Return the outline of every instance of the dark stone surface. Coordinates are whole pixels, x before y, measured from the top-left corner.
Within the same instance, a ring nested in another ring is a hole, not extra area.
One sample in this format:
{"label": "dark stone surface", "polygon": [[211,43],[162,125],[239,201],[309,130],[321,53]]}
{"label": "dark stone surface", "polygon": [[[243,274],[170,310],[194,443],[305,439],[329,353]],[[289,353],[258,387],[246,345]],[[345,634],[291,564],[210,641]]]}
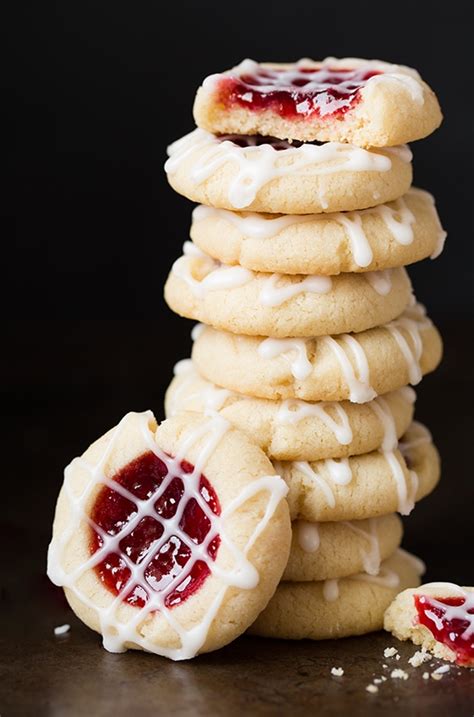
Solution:
{"label": "dark stone surface", "polygon": [[[64,465],[128,411],[153,408],[158,416],[173,362],[189,349],[186,323],[180,336],[159,335],[149,322],[110,321],[106,322],[23,322],[4,326],[3,381],[7,387],[2,407],[9,420],[2,466],[2,509],[0,513],[0,544],[6,553],[1,562],[0,657],[0,715],[112,716],[116,715],[298,715],[433,715],[461,717],[474,714],[474,671],[454,669],[439,682],[422,680],[424,666],[415,669],[406,664],[415,647],[397,644],[403,657],[399,661],[383,659],[383,648],[396,642],[386,633],[337,641],[297,643],[242,637],[227,648],[185,663],[174,663],[145,653],[109,654],[100,647],[100,638],[78,622],[69,610],[60,591],[52,587],[44,575],[46,549],[50,534],[52,515]],[[428,564],[427,580],[440,579],[472,584],[472,512],[474,483],[472,479],[472,348],[465,340],[470,331],[464,322],[449,322],[442,328],[446,341],[446,358],[439,371],[420,386],[417,415],[431,427],[443,458],[443,480],[434,495],[419,504],[406,523],[404,546],[419,554]],[[395,667],[406,669],[410,675],[407,681],[387,679],[375,696],[364,691],[369,681]],[[55,639],[52,628],[65,622],[72,625],[70,635]],[[332,666],[340,666],[346,671],[342,679],[330,676]]]}

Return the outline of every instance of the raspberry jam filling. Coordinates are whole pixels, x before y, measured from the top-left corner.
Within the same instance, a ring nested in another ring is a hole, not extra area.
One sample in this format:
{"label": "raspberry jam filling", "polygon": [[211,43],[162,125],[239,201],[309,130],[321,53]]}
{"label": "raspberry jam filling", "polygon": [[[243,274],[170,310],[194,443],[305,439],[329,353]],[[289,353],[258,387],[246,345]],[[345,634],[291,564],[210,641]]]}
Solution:
{"label": "raspberry jam filling", "polygon": [[[219,534],[210,535],[212,514],[219,516],[221,509],[217,496],[208,480],[202,475],[198,478],[199,494],[190,488],[190,480],[185,480],[193,471],[193,466],[183,460],[176,475],[169,473],[166,463],[150,451],[133,460],[118,472],[113,479],[123,489],[119,492],[106,485],[100,490],[90,515],[92,526],[90,548],[92,555],[110,540],[111,550],[95,567],[96,573],[104,585],[115,595],[121,594],[125,603],[142,608],[158,592],[166,608],[177,606],[198,590],[210,573],[209,560],[215,560],[220,543]],[[196,547],[204,544],[204,555],[195,558]],[[138,568],[133,578],[130,563]],[[128,531],[128,523],[133,523]],[[114,537],[120,535],[119,541]]]}
{"label": "raspberry jam filling", "polygon": [[257,65],[255,71],[232,76],[224,76],[219,83],[219,99],[226,107],[237,106],[244,107],[253,111],[270,110],[284,118],[304,118],[342,115],[354,107],[360,98],[359,93],[370,78],[381,73],[371,68],[347,69],[325,67],[317,69],[295,65],[293,69],[269,69]]}
{"label": "raspberry jam filling", "polygon": [[456,653],[456,662],[461,665],[474,666],[474,597],[468,593],[466,597],[461,596],[435,598],[424,595],[414,595],[418,624],[424,625],[433,635],[437,641],[445,645]]}

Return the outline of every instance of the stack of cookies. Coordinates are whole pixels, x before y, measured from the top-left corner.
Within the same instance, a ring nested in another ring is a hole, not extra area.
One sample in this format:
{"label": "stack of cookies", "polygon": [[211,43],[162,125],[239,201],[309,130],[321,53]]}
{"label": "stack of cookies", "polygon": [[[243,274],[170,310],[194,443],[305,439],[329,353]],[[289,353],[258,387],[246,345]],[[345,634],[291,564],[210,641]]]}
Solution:
{"label": "stack of cookies", "polygon": [[263,449],[287,484],[293,535],[290,557],[278,589],[251,629],[255,634],[289,638],[324,638],[358,634],[381,628],[386,607],[400,590],[418,585],[422,564],[400,548],[403,524],[397,514],[409,515],[416,502],[431,492],[439,479],[439,459],[427,428],[413,421],[416,384],[441,361],[442,345],[438,332],[415,299],[405,266],[440,253],[445,239],[431,195],[412,186],[411,152],[405,143],[427,136],[442,122],[436,96],[413,69],[375,61],[330,58],[322,62],[305,60],[289,65],[261,65],[247,59],[233,70],[207,78],[198,92],[194,112],[198,128],[170,146],[166,170],[173,189],[201,205],[194,209],[190,241],[172,268],[164,293],[171,310],[196,322],[192,358],[179,362],[165,401],[168,417],[185,410],[222,415]]}

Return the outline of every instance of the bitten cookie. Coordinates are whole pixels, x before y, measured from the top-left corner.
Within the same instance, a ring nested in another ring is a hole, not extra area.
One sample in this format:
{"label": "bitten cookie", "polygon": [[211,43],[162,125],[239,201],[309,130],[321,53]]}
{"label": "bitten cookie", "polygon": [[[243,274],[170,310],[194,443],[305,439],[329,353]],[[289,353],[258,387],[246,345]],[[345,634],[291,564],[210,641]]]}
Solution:
{"label": "bitten cookie", "polygon": [[348,402],[308,402],[292,399],[282,401],[254,398],[223,389],[201,378],[190,360],[183,360],[175,366],[175,376],[166,393],[165,405],[166,415],[170,417],[181,411],[194,411],[202,413],[217,411],[262,448],[269,457],[278,460],[316,460],[328,458],[339,458],[369,452],[380,447],[384,439],[387,423],[393,423],[396,437],[400,438],[408,428],[413,418],[415,394],[411,389],[404,388],[364,404],[355,404]]}
{"label": "bitten cookie", "polygon": [[474,587],[461,587],[452,583],[442,582],[424,584],[415,589],[408,589],[398,595],[385,613],[384,628],[401,640],[410,639],[413,643],[441,658],[465,667],[474,667]]}
{"label": "bitten cookie", "polygon": [[290,556],[282,580],[293,582],[318,581],[345,577],[363,572],[373,575],[379,574],[381,561],[391,556],[401,543],[403,530],[400,518],[395,513],[366,520],[312,523],[299,520],[292,523],[293,535]]}
{"label": "bitten cookie", "polygon": [[190,243],[185,248],[185,254],[174,263],[165,286],[165,301],[175,313],[233,333],[272,336],[278,338],[337,334],[349,331],[359,332],[390,321],[402,313],[412,298],[411,282],[404,268],[361,274],[343,274],[333,277],[254,273],[239,266],[222,265],[203,253],[196,254],[196,247]]}
{"label": "bitten cookie", "polygon": [[430,256],[434,258],[441,253],[446,235],[441,226],[432,195],[427,192],[412,188],[399,200],[360,211],[318,215],[275,215],[250,212],[233,212],[201,205],[194,210],[191,231],[193,242],[206,253],[226,264],[237,264],[254,271],[290,274],[312,274],[335,275],[344,272],[359,272],[381,270],[411,264]]}
{"label": "bitten cookie", "polygon": [[409,308],[398,320],[360,333],[305,339],[274,339],[236,335],[206,327],[199,333],[194,342],[192,357],[197,369],[202,376],[220,386],[237,392],[262,398],[277,399],[299,398],[308,401],[337,401],[348,400],[358,403],[364,403],[379,395],[401,387],[409,383],[416,385],[424,375],[434,370],[440,361],[442,353],[441,337],[420,306]]}
{"label": "bitten cookie", "polygon": [[311,522],[326,521],[357,520],[383,515],[396,511],[406,516],[413,510],[415,503],[427,495],[435,488],[440,476],[440,462],[438,453],[426,428],[420,424],[414,422],[398,446],[392,431],[388,435],[382,450],[338,460],[283,462],[274,463],[275,468],[289,486],[288,501],[292,519],[300,518]]}
{"label": "bitten cookie", "polygon": [[239,636],[264,608],[273,593],[287,563],[291,538],[291,529],[285,497],[287,490],[262,451],[220,417],[206,417],[184,413],[158,426],[151,412],[131,413],[68,466],[57,506],[48,558],[48,576],[57,585],[63,586],[71,607],[84,623],[103,635],[103,646],[114,653],[137,648],[179,660],[215,649]]}
{"label": "bitten cookie", "polygon": [[267,607],[259,616],[249,630],[250,634],[283,639],[331,639],[363,634],[382,629],[384,612],[397,593],[405,588],[419,585],[424,566],[420,561],[404,551],[398,550],[394,555],[382,563],[379,575],[375,576],[362,573],[338,580],[311,582],[281,582]]}
{"label": "bitten cookie", "polygon": [[410,186],[412,177],[411,151],[405,146],[373,150],[366,150],[348,144],[336,143],[296,145],[268,138],[230,135],[217,137],[199,128],[170,145],[168,149],[169,158],[165,165],[169,183],[179,193],[198,203],[226,209],[245,209],[260,212],[291,214],[345,211],[361,209],[394,200],[406,193]]}
{"label": "bitten cookie", "polygon": [[381,61],[352,58],[337,59],[330,57],[320,62],[306,59],[291,64],[260,63],[247,59],[232,69],[206,78],[198,90],[194,106],[196,125],[216,134],[232,133],[268,135],[285,139],[350,142],[363,147],[393,145],[413,141],[429,135],[441,124],[442,116],[438,102],[434,93],[414,69]]}

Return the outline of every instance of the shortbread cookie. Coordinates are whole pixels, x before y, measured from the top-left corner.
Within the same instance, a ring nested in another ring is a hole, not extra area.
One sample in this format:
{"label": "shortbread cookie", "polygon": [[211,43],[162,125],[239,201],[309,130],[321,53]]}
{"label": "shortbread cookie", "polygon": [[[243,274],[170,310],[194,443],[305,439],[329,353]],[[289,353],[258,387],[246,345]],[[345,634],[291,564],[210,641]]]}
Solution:
{"label": "shortbread cookie", "polygon": [[393,556],[383,562],[378,577],[363,573],[337,580],[310,582],[282,582],[267,607],[260,615],[250,629],[250,633],[260,636],[287,639],[330,639],[362,634],[381,629],[385,610],[398,592],[407,588],[419,585],[424,566],[419,560],[404,551],[398,550]]}
{"label": "shortbread cookie", "polygon": [[238,266],[223,265],[204,254],[195,255],[196,247],[190,243],[185,254],[174,263],[165,286],[165,300],[175,313],[233,333],[272,336],[277,338],[317,336],[351,331],[359,332],[392,320],[403,312],[412,298],[411,283],[404,268],[360,274],[343,274],[333,277],[314,275],[285,275],[256,273]]}
{"label": "shortbread cookie", "polygon": [[293,536],[289,560],[283,576],[282,580],[294,582],[317,581],[340,578],[362,572],[374,575],[379,573],[381,561],[389,557],[400,546],[403,530],[401,520],[395,513],[365,520],[314,523],[298,520],[292,524]]}
{"label": "shortbread cookie", "polygon": [[362,147],[395,145],[426,137],[440,125],[442,117],[438,102],[434,93],[414,69],[381,61],[352,58],[337,59],[330,57],[321,62],[305,59],[290,64],[260,63],[247,59],[230,70],[207,77],[198,91],[194,107],[194,116],[198,126],[216,134],[234,133],[268,135],[288,140],[349,142]]}
{"label": "shortbread cookie", "polygon": [[216,136],[197,128],[168,147],[169,158],[164,167],[171,186],[179,193],[198,203],[226,209],[245,209],[260,212],[292,214],[346,211],[361,209],[394,200],[406,193],[412,181],[411,152],[405,145],[371,151],[343,143],[309,144],[299,145],[257,136]]}
{"label": "shortbread cookie", "polygon": [[55,584],[63,586],[71,607],[84,623],[103,635],[103,646],[114,653],[139,648],[177,660],[215,649],[233,640],[249,626],[270,599],[287,563],[291,538],[285,484],[275,473],[264,453],[219,416],[207,417],[184,413],[158,426],[151,412],[127,414],[119,424],[89,447],[81,458],[76,458],[66,470],[63,488],[59,495],[48,558],[48,575]]}
{"label": "shortbread cookie", "polygon": [[461,666],[474,668],[474,587],[461,587],[452,583],[436,582],[426,584],[414,589],[408,589],[398,595],[385,613],[384,628],[401,640],[410,640],[416,645],[421,645],[423,651],[429,651],[439,658],[454,662]]}
{"label": "shortbread cookie", "polygon": [[269,339],[236,335],[206,327],[198,335],[193,345],[192,358],[200,374],[220,386],[241,393],[263,398],[278,399],[298,398],[308,401],[340,401],[349,399],[353,402],[362,403],[407,384],[417,384],[425,374],[434,370],[441,359],[442,345],[440,335],[419,305],[410,309],[398,319],[385,325],[359,333],[333,337],[329,336],[309,339]]}
{"label": "shortbread cookie", "polygon": [[175,366],[175,376],[168,389],[165,401],[166,416],[170,417],[181,411],[194,411],[202,413],[217,411],[238,429],[243,431],[266,452],[269,457],[278,460],[316,460],[328,458],[339,458],[369,452],[380,447],[384,439],[387,423],[392,423],[396,437],[400,438],[408,428],[413,418],[415,395],[413,390],[406,387],[364,404],[355,404],[348,402],[323,402],[313,403],[292,399],[282,401],[254,398],[223,389],[200,377],[191,360],[183,360]]}
{"label": "shortbread cookie", "polygon": [[352,520],[358,520],[387,514],[396,511],[404,515],[410,514],[416,502],[430,493],[435,487],[440,477],[440,462],[438,453],[426,428],[420,424],[414,422],[398,446],[392,428],[388,427],[386,439],[380,450],[365,454],[336,460],[280,462],[274,462],[276,470],[289,486],[288,501],[292,520],[299,518],[310,522]]}
{"label": "shortbread cookie", "polygon": [[359,211],[319,215],[275,215],[246,212],[233,212],[201,205],[194,209],[191,236],[196,245],[208,254],[226,264],[237,264],[254,271],[290,274],[312,274],[335,275],[344,272],[357,272],[381,270],[411,264],[430,256],[434,258],[441,253],[446,235],[441,226],[432,195],[427,192],[412,188],[402,197],[390,203]]}

